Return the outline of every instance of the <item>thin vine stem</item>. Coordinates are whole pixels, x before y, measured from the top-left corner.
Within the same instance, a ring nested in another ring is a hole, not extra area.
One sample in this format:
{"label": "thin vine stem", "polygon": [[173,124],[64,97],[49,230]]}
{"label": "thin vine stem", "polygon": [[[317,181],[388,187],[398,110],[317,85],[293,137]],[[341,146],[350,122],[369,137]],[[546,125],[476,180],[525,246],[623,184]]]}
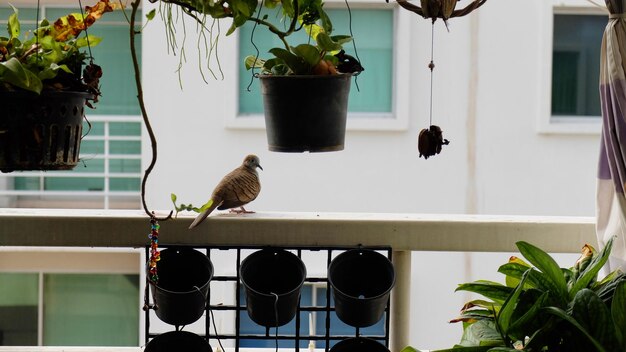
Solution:
{"label": "thin vine stem", "polygon": [[142,115],[143,121],[148,132],[150,138],[152,154],[152,158],[150,163],[143,176],[141,184],[141,197],[143,209],[148,216],[159,221],[165,221],[172,218],[173,212],[172,210],[166,218],[157,218],[154,213],[148,209],[145,196],[147,180],[157,161],[157,144],[156,137],[150,123],[144,101],[139,64],[135,46],[135,39],[136,33],[135,28],[136,14],[140,4],[141,0],[134,0],[131,3],[130,30],[129,28],[130,38],[130,48],[134,71],[135,80],[137,91],[137,97]]}

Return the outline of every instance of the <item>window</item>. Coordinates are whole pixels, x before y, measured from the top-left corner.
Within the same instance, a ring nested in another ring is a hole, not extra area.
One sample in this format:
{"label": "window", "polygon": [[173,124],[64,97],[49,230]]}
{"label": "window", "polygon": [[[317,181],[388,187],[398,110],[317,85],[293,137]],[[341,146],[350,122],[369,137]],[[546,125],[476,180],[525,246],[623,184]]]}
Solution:
{"label": "window", "polygon": [[602,35],[607,22],[606,16],[554,14],[554,23],[552,71],[552,81],[551,110],[553,117],[564,116],[575,118],[592,118],[600,116],[600,104],[598,84],[599,80],[600,54]]}
{"label": "window", "polygon": [[140,327],[139,291],[140,280],[138,272],[139,252],[102,251],[30,250],[0,250],[0,346],[138,346]]}
{"label": "window", "polygon": [[[141,173],[141,119],[135,91],[134,76],[130,55],[128,32],[128,23],[120,10],[104,15],[94,26],[89,28],[89,33],[103,38],[102,42],[91,49],[95,63],[101,66],[104,74],[101,80],[102,96],[95,109],[86,109],[87,121],[83,127],[83,133],[89,132],[82,141],[80,158],[82,162],[73,171],[49,172],[31,172],[13,173],[0,176],[0,205],[6,207],[38,207],[107,208],[138,208]],[[73,12],[78,12],[78,7],[40,7],[40,18],[55,19]],[[37,14],[36,8],[19,8],[19,16],[23,33],[34,28]],[[5,26],[8,16],[12,13],[11,9],[3,6],[0,10],[0,25]],[[141,36],[137,36],[138,55],[141,53]]]}
{"label": "window", "polygon": [[[300,323],[300,335],[307,335],[324,336],[326,327],[326,312],[322,311],[314,312],[301,312]],[[313,284],[307,283],[302,287],[300,307],[326,307],[326,291],[327,289],[325,284]],[[266,331],[265,327],[259,326],[250,319],[246,311],[240,311],[241,329],[241,334],[256,334],[263,335]],[[331,334],[349,336],[355,334],[355,328],[344,324],[333,311],[331,314],[331,320],[330,324]],[[275,340],[262,340],[242,339],[240,343],[240,347],[262,347],[273,348],[276,344]],[[379,322],[372,326],[360,329],[361,333],[367,335],[385,336],[384,325],[385,319],[384,315]],[[295,335],[296,319],[294,318],[291,322],[279,328],[279,333],[282,335],[286,334]],[[279,340],[279,348],[288,348],[293,347],[294,342],[287,340]],[[311,342],[304,340],[300,342],[300,348],[306,350]],[[325,348],[325,341],[314,341],[316,348]],[[242,288],[240,295],[241,302],[245,302],[245,296]],[[331,347],[338,342],[336,341],[331,341]],[[334,305],[331,296],[331,305]]]}
{"label": "window", "polygon": [[[399,69],[408,69],[408,63],[399,63],[408,58],[409,39],[408,20],[409,12],[399,11],[394,7],[375,7],[351,3],[352,32],[356,42],[357,52],[365,69],[352,83],[349,101],[348,129],[400,130],[408,128],[408,105],[397,102],[408,101],[408,74],[398,74]],[[237,105],[237,116],[228,123],[229,127],[252,127],[263,128],[263,105],[258,82],[252,80],[252,73],[244,68],[243,61],[246,56],[255,54],[256,50],[250,41],[253,27],[253,23],[246,23],[239,31],[239,50],[237,94],[239,98]],[[350,34],[350,21],[349,12],[341,2],[327,11],[333,22],[335,34]],[[282,47],[282,43],[264,28],[257,27],[254,32],[253,41],[260,50],[259,57],[264,58],[268,57],[267,50],[273,47]],[[306,34],[302,31],[291,36],[287,41],[294,43],[306,42]],[[352,42],[343,46],[349,54],[355,56]]]}

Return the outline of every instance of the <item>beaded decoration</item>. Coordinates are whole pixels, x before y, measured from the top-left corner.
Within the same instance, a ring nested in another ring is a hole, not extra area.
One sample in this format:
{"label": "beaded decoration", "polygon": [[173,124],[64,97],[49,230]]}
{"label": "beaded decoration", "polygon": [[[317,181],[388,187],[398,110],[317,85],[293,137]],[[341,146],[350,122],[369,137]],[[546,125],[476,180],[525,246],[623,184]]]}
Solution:
{"label": "beaded decoration", "polygon": [[159,233],[158,233],[160,226],[155,218],[150,219],[151,227],[151,232],[148,237],[151,241],[150,251],[149,270],[149,280],[155,284],[157,284],[159,279],[157,271],[157,263],[160,259],[160,253],[158,249],[158,239]]}

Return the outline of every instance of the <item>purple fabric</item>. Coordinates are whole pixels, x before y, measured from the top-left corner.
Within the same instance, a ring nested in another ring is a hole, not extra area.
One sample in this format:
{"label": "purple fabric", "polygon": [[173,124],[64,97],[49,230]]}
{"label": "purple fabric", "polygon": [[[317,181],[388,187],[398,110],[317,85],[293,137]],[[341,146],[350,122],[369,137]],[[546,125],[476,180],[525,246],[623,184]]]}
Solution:
{"label": "purple fabric", "polygon": [[603,121],[603,125],[601,147],[601,152],[599,160],[598,177],[601,179],[613,179],[617,193],[624,193],[624,183],[626,183],[626,114],[626,81],[619,79],[606,84],[600,84],[600,92]]}

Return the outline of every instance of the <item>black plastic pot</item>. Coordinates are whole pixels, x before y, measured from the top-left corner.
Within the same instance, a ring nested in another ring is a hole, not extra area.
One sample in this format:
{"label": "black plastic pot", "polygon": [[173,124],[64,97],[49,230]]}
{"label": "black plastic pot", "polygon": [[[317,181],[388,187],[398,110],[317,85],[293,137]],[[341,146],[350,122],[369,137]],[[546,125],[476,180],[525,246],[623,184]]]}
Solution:
{"label": "black plastic pot", "polygon": [[267,327],[275,327],[284,325],[291,321],[295,316],[299,302],[301,289],[306,277],[306,269],[302,260],[292,253],[281,249],[264,249],[253,253],[243,260],[240,267],[240,273],[241,281],[245,289],[247,312],[251,319],[259,325]]}
{"label": "black plastic pot", "polygon": [[321,76],[260,76],[261,88],[264,103],[266,130],[269,150],[279,152],[322,152],[339,151],[344,149],[348,99],[352,75],[346,74]]}
{"label": "black plastic pot", "polygon": [[390,352],[385,346],[378,342],[372,339],[360,337],[350,338],[341,341],[334,345],[330,350],[330,352]]}
{"label": "black plastic pot", "polygon": [[78,164],[84,114],[84,108],[86,101],[92,95],[82,92],[44,91],[39,95],[31,92],[19,91],[0,92],[0,154],[0,171],[5,172],[33,170],[67,170],[72,169]]}
{"label": "black plastic pot", "polygon": [[328,277],[335,303],[336,314],[343,322],[354,327],[365,327],[373,325],[381,319],[388,302],[390,293],[395,283],[395,272],[392,264],[387,257],[373,250],[361,249],[355,249],[343,252],[332,260],[328,270]]}
{"label": "black plastic pot", "polygon": [[199,319],[205,311],[207,297],[210,281],[213,275],[213,266],[208,257],[200,252],[190,248],[179,248],[171,247],[160,252],[161,259],[157,262],[158,284],[150,283],[151,290],[156,307],[155,312],[158,318],[169,324],[179,326],[191,324]]}
{"label": "black plastic pot", "polygon": [[212,352],[212,349],[205,339],[193,333],[184,331],[174,331],[158,335],[147,344],[144,352],[172,352],[176,351],[187,352]]}

